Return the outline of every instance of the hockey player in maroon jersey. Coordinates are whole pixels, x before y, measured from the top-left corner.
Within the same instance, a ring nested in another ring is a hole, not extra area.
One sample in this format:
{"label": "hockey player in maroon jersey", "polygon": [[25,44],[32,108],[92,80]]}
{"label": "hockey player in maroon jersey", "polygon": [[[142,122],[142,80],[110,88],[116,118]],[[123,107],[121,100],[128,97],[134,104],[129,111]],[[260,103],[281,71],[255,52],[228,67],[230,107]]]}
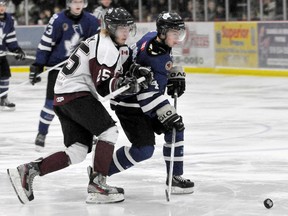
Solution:
{"label": "hockey player in maroon jersey", "polygon": [[120,88],[128,83],[131,87],[122,95],[136,94],[140,89],[136,76],[124,77],[120,77],[129,66],[129,48],[125,43],[128,38],[129,34],[135,31],[134,19],[124,8],[110,8],[105,16],[106,29],[101,30],[101,32],[81,43],[75,51],[69,58],[57,78],[55,86],[54,109],[59,118],[62,128],[66,149],[29,163],[23,164],[14,169],[7,169],[8,173],[13,186],[21,202],[25,203],[34,199],[32,184],[35,176],[43,176],[50,173],[81,162],[86,158],[87,154],[91,152],[92,148],[93,134],[99,138],[95,149],[92,167],[89,171],[88,196],[86,200],[87,203],[103,203],[120,202],[124,200],[124,189],[108,185],[106,181],[115,145],[118,135],[118,131],[114,121],[109,114],[101,102],[101,98]]}

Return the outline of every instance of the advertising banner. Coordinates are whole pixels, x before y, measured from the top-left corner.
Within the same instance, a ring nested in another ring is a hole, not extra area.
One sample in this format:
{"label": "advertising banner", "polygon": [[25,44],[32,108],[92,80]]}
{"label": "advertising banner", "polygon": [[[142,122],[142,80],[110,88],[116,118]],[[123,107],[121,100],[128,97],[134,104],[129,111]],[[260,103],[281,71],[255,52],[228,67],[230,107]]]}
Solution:
{"label": "advertising banner", "polygon": [[225,67],[245,67],[254,68],[258,66],[257,47],[257,24],[253,22],[246,23],[240,22],[215,22],[215,38],[216,66]]}
{"label": "advertising banner", "polygon": [[215,58],[214,51],[214,40],[213,36],[214,28],[214,23],[196,23],[190,22],[186,24],[186,37],[184,41],[173,49],[174,59],[174,63],[178,65],[197,67],[214,67],[214,63]]}
{"label": "advertising banner", "polygon": [[258,32],[259,38],[258,36],[259,44],[258,50],[259,60],[259,67],[264,68],[288,68],[288,22],[274,22],[272,23],[258,23]]}
{"label": "advertising banner", "polygon": [[[214,67],[214,34],[213,36],[214,28],[214,23],[200,23],[186,22],[186,37],[184,41],[180,44],[173,48],[174,64],[179,65],[197,67]],[[130,37],[128,43],[130,45],[138,40],[145,34],[150,31],[156,31],[156,23],[137,23],[137,33],[135,37]]]}

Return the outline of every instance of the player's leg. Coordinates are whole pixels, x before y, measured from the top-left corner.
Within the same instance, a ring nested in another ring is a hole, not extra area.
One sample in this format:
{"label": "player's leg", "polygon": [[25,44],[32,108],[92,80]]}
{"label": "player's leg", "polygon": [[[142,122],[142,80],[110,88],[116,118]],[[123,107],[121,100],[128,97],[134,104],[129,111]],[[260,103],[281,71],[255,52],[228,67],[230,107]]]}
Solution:
{"label": "player's leg", "polygon": [[103,105],[97,100],[92,96],[85,96],[77,99],[77,103],[71,102],[69,104],[69,111],[71,118],[88,130],[92,135],[90,142],[89,153],[92,149],[93,135],[96,135],[98,137],[98,141],[96,145],[95,150],[92,154],[93,154],[93,162],[92,160],[93,167],[88,168],[89,179],[88,188],[88,196],[86,200],[87,203],[107,203],[120,202],[124,200],[124,192],[123,188],[108,185],[106,182],[106,178],[112,158],[115,144],[118,137],[118,131],[114,121],[109,114]]}
{"label": "player's leg", "polygon": [[37,160],[29,163],[23,164],[19,166],[15,169],[8,169],[7,171],[15,191],[19,199],[23,204],[34,199],[33,188],[33,181],[36,176],[43,176],[52,172],[60,170],[67,167],[72,164],[76,164],[82,162],[86,157],[89,147],[89,145],[92,141],[92,134],[70,119],[61,114],[60,109],[58,112],[63,132],[65,145],[67,147],[64,151],[60,151],[52,154],[44,158],[37,159]]}
{"label": "player's leg", "polygon": [[45,103],[40,113],[40,118],[38,128],[38,133],[35,140],[35,150],[38,151],[42,151],[45,145],[45,140],[48,133],[49,126],[50,126],[55,116],[54,110],[53,109],[54,89],[55,84],[59,70],[53,70],[49,72],[48,77],[46,92],[46,96]]}
{"label": "player's leg", "polygon": [[155,137],[154,132],[151,125],[150,119],[145,116],[142,112],[130,114],[127,112],[116,111],[117,116],[119,119],[122,127],[127,137],[132,144],[132,147],[123,146],[118,149],[113,156],[113,160],[110,167],[109,172],[109,176],[114,174],[125,170],[133,166],[142,161],[149,159],[153,155],[155,142]]}
{"label": "player's leg", "polygon": [[[11,73],[9,65],[7,60],[6,57],[0,57],[0,94],[6,91],[8,91],[9,87],[9,80],[11,76]],[[8,94],[4,95],[0,98],[0,110],[5,111],[14,111],[16,107],[14,103],[11,103],[8,99]]]}
{"label": "player's leg", "polygon": [[[193,193],[194,189],[194,182],[190,181],[190,180],[183,177],[182,178],[183,173],[184,145],[183,136],[184,138],[184,131],[180,132],[176,132],[176,138],[174,148],[175,146],[174,155],[173,177],[172,180],[172,194],[180,194]],[[165,159],[166,167],[167,175],[168,175],[170,167],[171,155],[172,132],[166,132],[164,138],[166,143],[164,144],[163,149],[164,161]],[[167,176],[166,185],[168,185],[168,178]]]}

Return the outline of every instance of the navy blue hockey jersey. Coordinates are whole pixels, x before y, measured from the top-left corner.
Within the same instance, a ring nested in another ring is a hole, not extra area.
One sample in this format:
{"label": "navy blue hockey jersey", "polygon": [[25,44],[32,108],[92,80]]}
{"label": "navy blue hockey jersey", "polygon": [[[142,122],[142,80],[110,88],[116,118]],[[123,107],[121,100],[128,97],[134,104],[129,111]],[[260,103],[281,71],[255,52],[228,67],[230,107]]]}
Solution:
{"label": "navy blue hockey jersey", "polygon": [[[171,48],[168,48],[165,50],[159,51],[162,48],[157,46],[157,44],[153,43],[157,35],[157,32],[149,32],[142,37],[137,43],[131,46],[133,53],[133,57],[135,58],[136,62],[143,66],[150,66],[154,74],[154,80],[150,86],[146,89],[141,90],[137,95],[127,98],[119,98],[111,102],[112,108],[114,105],[133,108],[141,108],[144,113],[151,117],[156,117],[156,110],[169,103],[169,102],[166,96],[164,96],[168,79],[167,79],[169,71],[173,65],[172,61],[171,52]],[[153,50],[157,50],[160,52],[157,52]]]}
{"label": "navy blue hockey jersey", "polygon": [[87,12],[83,12],[80,19],[76,22],[67,15],[68,11],[67,10],[53,15],[48,24],[39,44],[36,55],[36,59],[35,64],[49,66],[53,66],[67,59],[72,53],[80,43],[82,41],[96,34],[100,29],[100,21],[91,14]]}
{"label": "navy blue hockey jersey", "polygon": [[16,37],[16,34],[14,26],[14,20],[12,16],[10,14],[6,13],[4,15],[5,18],[2,20],[0,20],[0,56],[6,56],[5,51],[10,50],[8,51],[13,51],[19,47]]}

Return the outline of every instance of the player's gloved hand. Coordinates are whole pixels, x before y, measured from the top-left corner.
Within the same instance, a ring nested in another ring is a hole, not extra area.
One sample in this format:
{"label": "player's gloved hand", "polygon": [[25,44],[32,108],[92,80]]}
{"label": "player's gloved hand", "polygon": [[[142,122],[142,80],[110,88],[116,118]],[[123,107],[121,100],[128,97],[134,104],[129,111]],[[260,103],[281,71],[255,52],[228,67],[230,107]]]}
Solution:
{"label": "player's gloved hand", "polygon": [[43,66],[39,66],[39,65],[32,64],[30,67],[29,79],[31,84],[34,85],[34,84],[39,82],[41,81],[41,77],[39,76],[38,75],[43,72],[43,68],[44,68]]}
{"label": "player's gloved hand", "polygon": [[16,60],[20,61],[21,60],[22,61],[23,59],[24,61],[26,56],[23,50],[19,47],[16,49],[12,51],[17,54],[15,57]]}
{"label": "player's gloved hand", "polygon": [[173,97],[174,99],[174,92],[176,91],[179,98],[185,91],[186,87],[186,83],[185,79],[186,75],[181,66],[173,66],[168,75],[167,90],[167,94]]}
{"label": "player's gloved hand", "polygon": [[150,67],[145,67],[140,65],[136,63],[133,63],[130,67],[127,76],[136,77],[136,79],[141,78],[139,77],[144,77],[145,79],[146,80],[142,82],[141,81],[140,86],[147,90],[149,83],[150,85],[153,80],[153,73]]}
{"label": "player's gloved hand", "polygon": [[166,105],[165,105],[156,111],[158,118],[158,119],[163,125],[165,129],[171,131],[174,127],[176,130],[177,131],[182,131],[185,129],[184,124],[182,120],[182,117],[177,114],[175,108],[169,104],[168,104]]}
{"label": "player's gloved hand", "polygon": [[123,86],[128,85],[131,87],[120,95],[123,95],[124,96],[137,94],[141,89],[140,85],[137,81],[136,77],[127,77],[127,76],[124,78],[119,78],[118,81],[118,88],[121,88]]}

